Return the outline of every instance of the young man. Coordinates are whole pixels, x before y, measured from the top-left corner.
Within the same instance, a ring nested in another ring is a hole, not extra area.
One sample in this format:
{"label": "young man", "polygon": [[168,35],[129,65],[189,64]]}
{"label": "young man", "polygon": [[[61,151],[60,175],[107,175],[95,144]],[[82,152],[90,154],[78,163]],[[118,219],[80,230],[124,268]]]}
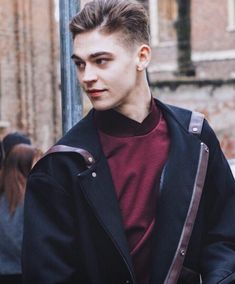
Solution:
{"label": "young man", "polygon": [[23,263],[24,283],[52,284],[57,283],[108,284],[136,283],[140,284],[183,283],[200,283],[200,277],[205,284],[232,283],[235,277],[235,183],[226,160],[221,151],[218,140],[206,121],[199,114],[167,105],[153,99],[147,82],[145,70],[149,63],[151,55],[149,44],[148,20],[146,12],[139,2],[128,0],[97,0],[87,3],[82,11],[73,18],[70,27],[74,40],[74,52],[72,57],[77,67],[78,77],[81,85],[92,103],[93,108],[87,116],[70,130],[47,154],[36,166],[29,177],[25,205],[25,226],[23,250]]}

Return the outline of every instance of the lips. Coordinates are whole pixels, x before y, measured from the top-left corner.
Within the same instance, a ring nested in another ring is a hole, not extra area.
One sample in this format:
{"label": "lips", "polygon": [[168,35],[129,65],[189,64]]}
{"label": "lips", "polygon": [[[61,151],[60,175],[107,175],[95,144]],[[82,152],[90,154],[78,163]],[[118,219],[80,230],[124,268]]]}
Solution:
{"label": "lips", "polygon": [[106,91],[106,89],[91,89],[89,90],[89,89],[85,91],[90,95],[90,97],[94,98],[98,97],[102,95],[102,93]]}

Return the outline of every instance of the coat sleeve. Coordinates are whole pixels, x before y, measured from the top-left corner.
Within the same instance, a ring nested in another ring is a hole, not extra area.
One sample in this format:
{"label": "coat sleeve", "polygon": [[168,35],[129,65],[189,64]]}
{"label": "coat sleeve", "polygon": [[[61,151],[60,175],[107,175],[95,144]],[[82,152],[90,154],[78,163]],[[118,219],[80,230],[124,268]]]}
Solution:
{"label": "coat sleeve", "polygon": [[77,258],[78,252],[75,228],[74,219],[74,207],[71,196],[49,175],[41,173],[31,174],[28,180],[26,193],[24,217],[23,251],[22,260],[22,265],[24,284],[30,284],[32,283],[37,284],[72,283],[76,283],[75,278],[78,263]]}
{"label": "coat sleeve", "polygon": [[235,283],[235,204],[235,182],[229,166],[220,148],[219,143],[215,136],[212,140],[216,141],[211,154],[207,177],[205,186],[206,204],[205,214],[206,216],[207,231],[201,259],[202,274],[203,282],[205,284],[212,284],[219,283],[224,284],[231,283]]}

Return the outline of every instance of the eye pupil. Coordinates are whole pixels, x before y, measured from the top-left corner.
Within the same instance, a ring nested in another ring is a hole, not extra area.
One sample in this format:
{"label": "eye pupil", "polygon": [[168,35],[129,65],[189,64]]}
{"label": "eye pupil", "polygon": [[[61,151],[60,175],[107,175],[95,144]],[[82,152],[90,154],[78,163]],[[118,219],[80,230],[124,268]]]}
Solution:
{"label": "eye pupil", "polygon": [[107,62],[107,60],[103,58],[98,59],[96,60],[97,64],[103,64]]}

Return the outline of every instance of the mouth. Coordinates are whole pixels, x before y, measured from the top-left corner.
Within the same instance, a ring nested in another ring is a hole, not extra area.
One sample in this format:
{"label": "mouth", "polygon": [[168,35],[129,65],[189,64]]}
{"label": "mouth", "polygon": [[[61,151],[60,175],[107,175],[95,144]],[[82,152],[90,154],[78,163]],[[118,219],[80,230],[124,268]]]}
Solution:
{"label": "mouth", "polygon": [[90,95],[91,98],[95,98],[99,97],[106,91],[108,90],[105,89],[89,89],[85,91]]}

